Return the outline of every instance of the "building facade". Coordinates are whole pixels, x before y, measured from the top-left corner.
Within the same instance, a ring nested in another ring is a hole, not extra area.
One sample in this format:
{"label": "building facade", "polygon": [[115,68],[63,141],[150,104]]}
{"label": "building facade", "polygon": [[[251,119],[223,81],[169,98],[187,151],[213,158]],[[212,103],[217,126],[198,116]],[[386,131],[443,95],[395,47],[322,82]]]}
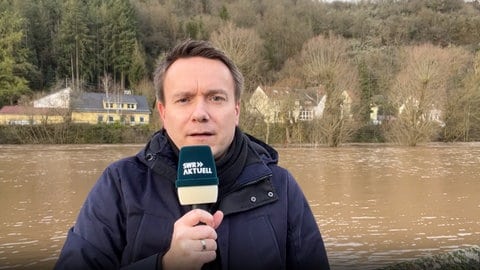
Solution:
{"label": "building facade", "polygon": [[149,123],[151,112],[146,97],[137,95],[132,95],[127,93],[121,94],[92,93],[84,92],[75,92],[68,88],[64,89],[33,101],[33,106],[4,106],[0,111],[0,125],[53,124],[65,122],[93,124],[106,123],[106,124],[117,123],[129,125],[141,125]]}

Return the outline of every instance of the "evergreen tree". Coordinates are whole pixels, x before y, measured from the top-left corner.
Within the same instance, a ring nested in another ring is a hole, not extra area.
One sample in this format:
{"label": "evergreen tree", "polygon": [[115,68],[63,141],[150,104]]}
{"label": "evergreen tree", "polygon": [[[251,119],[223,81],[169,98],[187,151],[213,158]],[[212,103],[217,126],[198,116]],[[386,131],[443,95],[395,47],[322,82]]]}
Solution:
{"label": "evergreen tree", "polygon": [[27,52],[22,43],[22,39],[24,35],[22,28],[23,19],[16,13],[6,11],[1,13],[0,14],[0,108],[4,105],[15,105],[21,96],[29,93],[28,82],[22,75],[29,65],[26,61]]}
{"label": "evergreen tree", "polygon": [[132,57],[131,64],[131,66],[128,73],[128,78],[131,85],[136,85],[146,76],[146,72],[145,59],[144,53],[140,47],[139,43],[135,41],[134,53]]}
{"label": "evergreen tree", "polygon": [[[111,0],[109,3],[109,11],[106,22],[107,38],[108,43],[106,49],[109,56],[106,60],[111,64],[109,70],[114,76],[115,83],[120,83],[121,89],[125,89],[127,79],[126,76],[131,68],[132,58],[134,57],[137,32],[136,31],[136,22],[133,10],[133,8],[128,0]],[[118,81],[117,76],[121,76]]]}
{"label": "evergreen tree", "polygon": [[63,11],[60,23],[57,44],[59,47],[59,77],[62,78],[70,75],[73,86],[73,89],[81,89],[80,83],[89,78],[89,56],[92,44],[92,38],[89,31],[88,24],[88,16],[86,2],[75,0],[66,0],[63,7]]}
{"label": "evergreen tree", "polygon": [[56,48],[54,40],[58,26],[58,19],[60,15],[61,8],[59,0],[46,0],[38,1],[29,0],[25,1],[19,1],[21,5],[19,11],[25,19],[25,40],[29,50],[28,61],[39,70],[35,72],[29,72],[29,77],[30,87],[34,90],[42,90],[47,87],[52,86],[56,81],[55,71],[57,67],[56,54],[55,56]]}

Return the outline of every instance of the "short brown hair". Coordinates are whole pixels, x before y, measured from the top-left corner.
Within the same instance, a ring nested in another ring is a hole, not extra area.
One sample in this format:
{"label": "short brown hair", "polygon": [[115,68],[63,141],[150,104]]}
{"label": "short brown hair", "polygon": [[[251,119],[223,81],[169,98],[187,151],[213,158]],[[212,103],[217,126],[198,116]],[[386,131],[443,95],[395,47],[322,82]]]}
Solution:
{"label": "short brown hair", "polygon": [[244,80],[242,74],[240,71],[230,58],[222,51],[215,47],[209,42],[201,40],[194,40],[188,39],[178,44],[169,52],[165,56],[156,69],[154,75],[154,85],[157,101],[163,103],[165,102],[164,91],[164,83],[165,75],[169,67],[177,60],[181,58],[198,57],[196,56],[221,61],[226,65],[230,71],[232,75],[234,83],[234,92],[235,100],[239,102],[243,89]]}

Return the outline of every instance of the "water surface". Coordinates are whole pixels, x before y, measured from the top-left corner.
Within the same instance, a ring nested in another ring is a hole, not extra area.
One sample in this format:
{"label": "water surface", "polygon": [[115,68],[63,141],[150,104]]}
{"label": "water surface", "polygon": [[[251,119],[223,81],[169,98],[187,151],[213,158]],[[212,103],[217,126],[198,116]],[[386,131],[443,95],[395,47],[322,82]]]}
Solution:
{"label": "water surface", "polygon": [[[289,169],[299,182],[309,201],[323,235],[332,269],[374,269],[394,262],[432,255],[480,244],[480,143],[462,144],[433,144],[413,148],[379,145],[355,145],[336,148],[279,148],[280,164]],[[141,149],[142,145],[1,145],[0,150],[0,247],[0,269],[49,269],[53,267],[65,239],[67,230],[73,223],[86,195],[104,168],[113,161],[125,156],[134,154]]]}

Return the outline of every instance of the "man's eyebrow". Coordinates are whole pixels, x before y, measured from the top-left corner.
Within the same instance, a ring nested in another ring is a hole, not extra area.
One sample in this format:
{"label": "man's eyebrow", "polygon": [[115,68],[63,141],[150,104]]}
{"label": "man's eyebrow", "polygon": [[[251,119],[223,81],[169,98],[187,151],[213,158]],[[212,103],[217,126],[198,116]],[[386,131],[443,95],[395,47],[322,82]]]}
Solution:
{"label": "man's eyebrow", "polygon": [[178,92],[174,94],[173,94],[172,98],[174,99],[177,98],[181,98],[191,96],[195,94],[190,91],[180,91],[182,92]]}
{"label": "man's eyebrow", "polygon": [[[171,96],[172,100],[188,97],[195,96],[197,92],[185,90],[187,91],[182,91],[175,93],[172,97]],[[220,94],[228,96],[228,92],[226,90],[222,89],[210,89],[205,92],[205,96],[209,96],[213,95]]]}
{"label": "man's eyebrow", "polygon": [[227,91],[223,89],[209,89],[211,90],[207,90],[207,95],[217,94],[221,94],[228,95]]}

